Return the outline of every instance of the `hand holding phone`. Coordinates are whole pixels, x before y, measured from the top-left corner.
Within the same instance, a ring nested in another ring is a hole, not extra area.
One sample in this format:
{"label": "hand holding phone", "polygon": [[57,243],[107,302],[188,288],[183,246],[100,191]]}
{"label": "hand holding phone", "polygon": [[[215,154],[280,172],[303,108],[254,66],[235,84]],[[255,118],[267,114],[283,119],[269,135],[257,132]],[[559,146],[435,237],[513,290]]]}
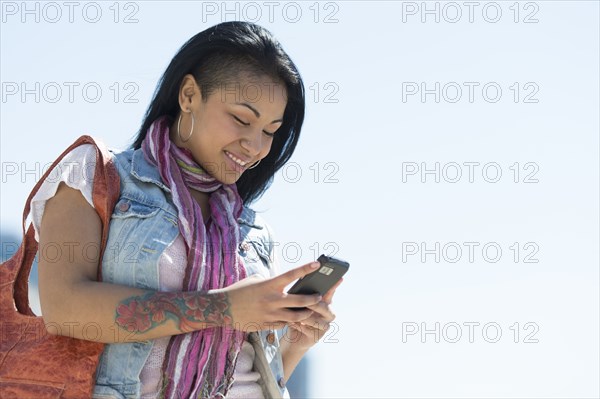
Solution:
{"label": "hand holding phone", "polygon": [[[349,270],[349,263],[338,258],[330,257],[322,254],[317,260],[320,264],[320,267],[316,270],[300,279],[289,289],[287,293],[292,294],[299,294],[308,295],[317,293],[324,296],[330,288],[334,286],[337,281]],[[302,309],[300,308],[291,308],[294,309]]]}

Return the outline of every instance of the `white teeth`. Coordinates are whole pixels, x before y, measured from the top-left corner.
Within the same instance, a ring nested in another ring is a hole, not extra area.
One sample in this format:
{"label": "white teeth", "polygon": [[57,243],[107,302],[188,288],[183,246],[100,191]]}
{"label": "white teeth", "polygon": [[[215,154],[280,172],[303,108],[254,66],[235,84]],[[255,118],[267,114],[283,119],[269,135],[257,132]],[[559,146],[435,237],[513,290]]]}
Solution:
{"label": "white teeth", "polygon": [[235,162],[241,166],[245,166],[247,163],[248,162],[244,162],[236,157],[232,154],[226,151],[225,152],[230,158],[231,159]]}

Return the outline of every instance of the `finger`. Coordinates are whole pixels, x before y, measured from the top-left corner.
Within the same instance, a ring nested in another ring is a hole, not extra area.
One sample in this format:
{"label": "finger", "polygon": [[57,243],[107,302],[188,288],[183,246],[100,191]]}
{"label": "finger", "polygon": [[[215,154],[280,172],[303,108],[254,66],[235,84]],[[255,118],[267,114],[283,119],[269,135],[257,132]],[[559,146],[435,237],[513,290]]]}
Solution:
{"label": "finger", "polygon": [[299,308],[312,306],[318,304],[323,298],[318,294],[309,295],[297,294],[285,294],[277,304],[278,306],[287,308],[292,307],[297,307]]}
{"label": "finger", "polygon": [[303,332],[307,329],[303,329],[304,326],[301,323],[297,322],[291,322],[293,323],[288,323],[288,327],[292,328],[299,331]]}
{"label": "finger", "polygon": [[315,337],[317,334],[317,340],[328,330],[329,326],[326,328],[315,328],[316,324],[308,325],[297,323],[288,323],[288,327],[308,337]]}
{"label": "finger", "polygon": [[325,302],[329,304],[331,304],[335,291],[340,284],[342,283],[343,279],[344,278],[340,278],[327,292],[323,297],[323,302]]}
{"label": "finger", "polygon": [[277,285],[282,288],[297,279],[301,278],[310,273],[315,271],[321,264],[318,262],[312,262],[302,266],[298,267],[288,271],[272,279],[273,283]]}
{"label": "finger", "polygon": [[288,323],[288,328],[296,332],[290,332],[289,329],[286,333],[289,341],[294,342],[298,340],[302,335],[306,336],[311,337],[315,335],[314,329],[301,325],[297,323]]}
{"label": "finger", "polygon": [[312,317],[308,319],[298,323],[300,328],[302,328],[307,329],[311,331],[318,330],[325,332],[326,331],[330,328],[330,322],[327,321],[320,318],[316,318]]}
{"label": "finger", "polygon": [[289,323],[295,323],[299,322],[309,319],[313,313],[313,311],[309,309],[297,309],[299,310],[282,309],[279,314],[278,320],[285,321]]}
{"label": "finger", "polygon": [[307,308],[314,311],[316,317],[319,317],[328,322],[332,321],[335,319],[335,315],[332,311],[328,304],[323,301],[318,304],[312,306],[308,306]]}

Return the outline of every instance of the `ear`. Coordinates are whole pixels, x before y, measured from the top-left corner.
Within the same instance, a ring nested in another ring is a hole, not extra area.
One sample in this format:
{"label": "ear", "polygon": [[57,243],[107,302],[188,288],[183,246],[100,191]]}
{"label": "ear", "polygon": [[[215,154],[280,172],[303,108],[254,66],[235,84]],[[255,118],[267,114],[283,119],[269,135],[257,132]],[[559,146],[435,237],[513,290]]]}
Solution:
{"label": "ear", "polygon": [[195,78],[190,73],[184,76],[181,84],[179,92],[179,103],[181,111],[187,112],[195,105],[201,101],[201,94],[200,89],[196,82]]}

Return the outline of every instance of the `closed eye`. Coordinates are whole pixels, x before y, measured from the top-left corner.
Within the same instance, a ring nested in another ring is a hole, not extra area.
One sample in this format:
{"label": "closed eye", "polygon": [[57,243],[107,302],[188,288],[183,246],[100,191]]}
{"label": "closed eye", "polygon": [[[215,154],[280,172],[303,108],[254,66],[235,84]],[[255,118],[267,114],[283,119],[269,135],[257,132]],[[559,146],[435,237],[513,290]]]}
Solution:
{"label": "closed eye", "polygon": [[[246,122],[245,122],[240,119],[234,115],[231,116],[239,123],[244,126],[248,126],[251,124]],[[266,135],[270,137],[274,137],[275,133],[268,132],[263,130],[263,131]]]}
{"label": "closed eye", "polygon": [[249,126],[251,124],[249,123],[243,122],[242,120],[237,117],[233,115],[232,115],[235,120],[241,124],[245,126]]}

